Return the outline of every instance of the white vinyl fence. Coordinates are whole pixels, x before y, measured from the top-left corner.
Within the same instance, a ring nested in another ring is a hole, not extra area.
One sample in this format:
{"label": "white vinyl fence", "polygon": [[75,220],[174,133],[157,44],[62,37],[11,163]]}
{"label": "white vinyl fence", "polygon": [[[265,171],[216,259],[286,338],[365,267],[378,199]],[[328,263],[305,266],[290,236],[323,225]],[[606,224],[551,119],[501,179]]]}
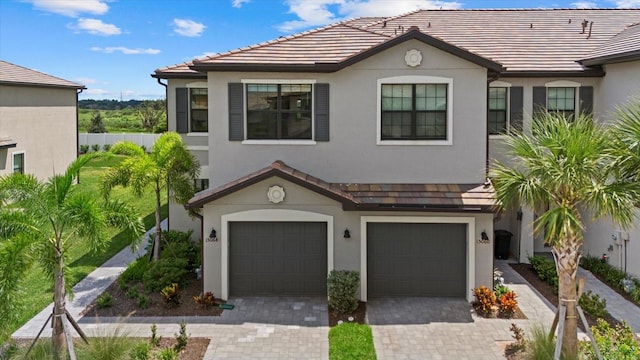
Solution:
{"label": "white vinyl fence", "polygon": [[129,141],[145,147],[146,149],[150,149],[161,134],[137,133],[122,133],[118,134],[112,133],[79,133],[79,145],[87,145],[90,147],[95,144],[99,145],[101,150],[107,144],[112,145],[119,141]]}

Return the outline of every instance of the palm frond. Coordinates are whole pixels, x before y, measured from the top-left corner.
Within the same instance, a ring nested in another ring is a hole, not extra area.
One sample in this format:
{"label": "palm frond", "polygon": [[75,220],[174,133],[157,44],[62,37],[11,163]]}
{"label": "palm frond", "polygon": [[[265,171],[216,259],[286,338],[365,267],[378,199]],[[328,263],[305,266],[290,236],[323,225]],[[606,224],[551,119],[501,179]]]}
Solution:
{"label": "palm frond", "polygon": [[104,201],[101,205],[102,211],[110,226],[118,228],[123,230],[127,238],[131,243],[132,248],[137,248],[145,231],[144,225],[141,218],[138,213],[134,208],[116,200],[110,200],[108,201]]}

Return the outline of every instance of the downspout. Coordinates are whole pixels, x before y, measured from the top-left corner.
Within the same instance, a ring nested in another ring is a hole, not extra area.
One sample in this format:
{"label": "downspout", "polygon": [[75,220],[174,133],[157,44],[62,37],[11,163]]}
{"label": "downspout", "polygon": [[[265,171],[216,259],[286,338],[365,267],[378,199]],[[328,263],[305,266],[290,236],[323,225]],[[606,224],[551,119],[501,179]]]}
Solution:
{"label": "downspout", "polygon": [[[168,84],[161,82],[162,78],[157,78],[157,83],[164,87],[165,89],[165,119],[167,126],[167,132],[168,130]],[[169,211],[170,211],[169,203],[170,199],[169,194],[169,190],[167,186],[167,230],[171,229],[170,224],[170,215]]]}

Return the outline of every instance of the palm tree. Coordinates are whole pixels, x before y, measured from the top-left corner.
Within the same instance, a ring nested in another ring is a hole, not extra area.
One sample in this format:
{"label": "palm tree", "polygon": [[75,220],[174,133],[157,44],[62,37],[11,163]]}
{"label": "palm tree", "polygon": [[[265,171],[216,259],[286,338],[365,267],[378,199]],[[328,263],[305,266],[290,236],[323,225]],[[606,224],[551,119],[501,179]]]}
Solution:
{"label": "palm tree", "polygon": [[617,121],[614,125],[615,144],[617,159],[615,166],[616,170],[619,171],[619,177],[631,181],[640,182],[640,97],[615,111],[615,118]]}
{"label": "palm tree", "polygon": [[153,243],[153,259],[158,260],[160,256],[161,222],[160,214],[161,206],[161,192],[169,189],[169,199],[183,205],[195,194],[194,181],[197,177],[199,172],[199,163],[183,142],[181,136],[174,132],[168,132],[161,135],[154,144],[149,154],[143,152],[129,157],[116,166],[112,168],[103,176],[101,184],[103,195],[108,196],[111,190],[117,186],[130,187],[136,196],[142,196],[148,187],[152,188],[156,196],[155,227],[155,235]]}
{"label": "palm tree", "polygon": [[577,287],[576,276],[580,258],[584,227],[581,211],[585,211],[596,218],[607,216],[624,228],[630,225],[634,217],[633,205],[640,199],[640,190],[637,182],[621,181],[616,177],[615,156],[612,152],[608,132],[589,118],[582,115],[567,117],[563,114],[547,113],[534,120],[531,135],[517,134],[510,137],[505,141],[509,152],[513,157],[513,167],[495,161],[491,174],[498,200],[503,204],[519,203],[537,212],[545,211],[534,221],[534,231],[544,235],[545,242],[551,246],[559,279],[559,305],[567,305],[562,347],[564,354],[570,358],[575,358],[578,350],[577,335]]}
{"label": "palm tree", "polygon": [[[9,205],[1,207],[3,226],[0,226],[0,238],[28,240],[29,244],[44,270],[54,281],[54,301],[52,346],[58,357],[62,356],[66,339],[61,318],[66,314],[65,300],[67,294],[71,294],[69,284],[66,280],[68,266],[65,260],[69,249],[79,244],[88,244],[91,250],[96,251],[107,245],[110,238],[107,230],[112,226],[122,229],[135,246],[144,230],[143,223],[133,208],[116,201],[99,201],[90,195],[78,190],[74,184],[81,168],[95,156],[84,155],[71,163],[64,174],[55,175],[46,181],[39,181],[35,176],[16,173],[0,178],[0,199],[4,199]],[[17,234],[20,229],[27,231]]]}

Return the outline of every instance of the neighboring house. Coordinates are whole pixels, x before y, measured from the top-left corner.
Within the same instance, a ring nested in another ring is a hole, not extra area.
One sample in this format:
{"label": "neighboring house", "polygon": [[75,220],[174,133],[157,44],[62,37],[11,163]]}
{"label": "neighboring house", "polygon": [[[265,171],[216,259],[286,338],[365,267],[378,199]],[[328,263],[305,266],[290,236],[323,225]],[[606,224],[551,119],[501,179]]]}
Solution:
{"label": "neighboring house", "polygon": [[64,171],[71,162],[76,159],[78,151],[77,112],[77,93],[86,87],[81,85],[4,61],[0,61],[0,176],[16,172],[32,174],[42,180]]}
{"label": "neighboring house", "polygon": [[587,66],[577,62],[640,19],[640,10],[425,10],[389,18],[361,18],[156,70],[152,76],[167,88],[169,129],[180,132],[203,166],[197,185],[202,189],[186,206],[201,209],[201,219],[191,220],[177,204],[170,205],[170,228],[195,230],[203,239],[204,289],[224,298],[234,295],[326,295],[326,273],[335,268],[361,271],[361,300],[379,296],[450,296],[472,300],[471,289],[481,285],[492,286],[494,228],[515,232],[512,252],[525,262],[527,254],[545,250],[539,240],[534,240],[529,225],[534,215],[524,210],[495,214],[493,189],[486,181],[487,165],[492,158],[505,158],[502,145],[506,131],[528,131],[534,107],[566,112],[593,111],[599,117],[621,98],[607,98],[601,91],[602,83],[609,75],[601,65]]}

